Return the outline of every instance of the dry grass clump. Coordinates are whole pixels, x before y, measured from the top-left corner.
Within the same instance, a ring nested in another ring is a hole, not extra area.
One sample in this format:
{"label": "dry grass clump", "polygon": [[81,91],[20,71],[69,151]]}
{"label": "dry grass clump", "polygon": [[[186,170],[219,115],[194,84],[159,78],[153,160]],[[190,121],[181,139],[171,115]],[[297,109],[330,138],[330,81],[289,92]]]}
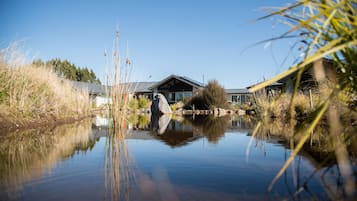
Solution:
{"label": "dry grass clump", "polygon": [[262,95],[256,96],[256,101],[257,111],[261,117],[278,118],[283,120],[287,120],[290,115],[293,117],[306,116],[313,111],[314,104],[316,105],[319,100],[317,96],[312,97],[312,105],[309,96],[305,95],[302,93],[297,94],[294,100],[294,109],[292,114],[289,113],[290,106],[291,102],[291,94],[285,93],[277,97],[269,97]]}
{"label": "dry grass clump", "polygon": [[207,86],[196,95],[191,98],[185,105],[184,108],[187,109],[193,109],[193,107],[196,109],[206,110],[210,109],[219,108],[229,108],[226,98],[227,97],[226,93],[224,89],[216,80],[213,80],[208,82]]}
{"label": "dry grass clump", "polygon": [[30,64],[20,63],[17,62],[19,55],[10,48],[1,50],[0,55],[0,121],[16,123],[24,123],[30,121],[42,119],[56,119],[70,117],[77,117],[89,114],[90,104],[88,93],[84,91],[76,91],[67,80],[60,79],[57,75],[46,68],[36,67]]}

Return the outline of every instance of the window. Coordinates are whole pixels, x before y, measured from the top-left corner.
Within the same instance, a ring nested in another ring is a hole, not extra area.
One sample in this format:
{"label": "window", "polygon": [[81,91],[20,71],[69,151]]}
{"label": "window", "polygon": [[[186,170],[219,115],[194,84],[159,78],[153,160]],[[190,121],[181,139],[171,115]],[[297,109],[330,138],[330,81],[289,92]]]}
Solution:
{"label": "window", "polygon": [[240,104],[241,102],[241,96],[237,95],[232,95],[232,103],[235,104]]}
{"label": "window", "polygon": [[232,98],[232,103],[237,103],[238,99],[239,98],[235,95],[233,95]]}
{"label": "window", "polygon": [[181,101],[183,98],[183,92],[176,92],[176,102]]}
{"label": "window", "polygon": [[184,98],[192,97],[192,92],[184,92]]}
{"label": "window", "polygon": [[168,101],[171,102],[175,101],[175,93],[169,93]]}
{"label": "window", "polygon": [[246,96],[244,95],[242,95],[241,102],[244,103],[246,102]]}

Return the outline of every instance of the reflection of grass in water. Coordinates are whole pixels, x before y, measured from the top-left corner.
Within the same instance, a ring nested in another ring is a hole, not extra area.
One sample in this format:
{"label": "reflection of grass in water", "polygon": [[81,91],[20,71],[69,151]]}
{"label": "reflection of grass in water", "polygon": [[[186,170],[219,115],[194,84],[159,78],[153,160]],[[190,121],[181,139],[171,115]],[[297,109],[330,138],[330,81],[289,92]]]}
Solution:
{"label": "reflection of grass in water", "polygon": [[147,128],[150,124],[150,115],[144,115],[132,114],[127,117],[127,122],[133,125],[134,128],[143,129]]}
{"label": "reflection of grass in water", "polygon": [[[49,170],[60,160],[73,155],[76,150],[86,150],[90,147],[94,147],[90,138],[91,130],[91,121],[83,121],[75,124],[59,126],[53,129],[35,130],[29,130],[11,133],[0,138],[0,157],[1,161],[0,166],[0,180],[4,185],[9,187],[9,196],[21,188],[24,183],[42,175]],[[15,190],[10,190],[13,186]]]}
{"label": "reflection of grass in water", "polygon": [[[267,140],[272,136],[277,136],[285,139],[292,142],[293,144],[297,144],[304,136],[301,132],[295,133],[292,131],[303,131],[307,129],[307,125],[301,123],[294,120],[291,127],[291,122],[286,122],[278,120],[268,119],[264,121],[261,121],[257,131],[254,135],[255,139],[263,140]],[[315,148],[321,152],[334,152],[337,145],[335,141],[333,136],[326,134],[329,133],[329,129],[327,125],[323,123],[319,123],[315,128],[310,134],[306,145],[308,145]],[[357,128],[351,125],[350,122],[344,122],[342,125],[344,129],[340,136],[345,140],[345,146],[353,148],[354,139],[353,133],[357,133]]]}
{"label": "reflection of grass in water", "polygon": [[141,128],[146,128],[150,123],[150,119],[149,115],[140,115],[138,119],[138,127]]}
{"label": "reflection of grass in water", "polygon": [[[294,197],[305,191],[308,191],[308,185],[311,178],[316,177],[321,178],[321,181],[325,190],[328,191],[328,195],[334,200],[339,199],[343,199],[345,196],[345,190],[342,184],[347,181],[340,175],[342,175],[335,152],[337,146],[339,146],[339,142],[332,135],[325,135],[330,132],[327,125],[320,123],[315,127],[314,131],[310,134],[308,143],[304,143],[302,149],[295,155],[302,155],[309,158],[309,161],[314,161],[313,163],[315,170],[309,177],[303,178],[299,185],[297,185],[295,194],[293,193]],[[299,125],[295,121],[292,128],[289,123],[287,123],[277,120],[260,121],[252,133],[252,137],[248,145],[246,155],[248,160],[250,148],[254,139],[256,142],[255,147],[259,147],[259,142],[263,145],[268,140],[273,137],[285,138],[286,142],[290,142],[290,146],[286,144],[287,148],[294,149],[301,141],[301,139],[305,137],[301,132],[291,135],[291,129],[298,130],[302,130],[306,129],[306,125]],[[357,140],[353,133],[357,133],[357,128],[352,126],[348,121],[343,124],[344,129],[340,136],[344,139],[344,145],[350,156],[349,160],[355,160],[357,152],[356,146]],[[296,176],[296,159],[290,163],[293,171],[293,177]],[[288,174],[286,169],[283,174],[284,175]],[[350,162],[352,163],[356,166],[356,162]],[[289,160],[287,156],[286,161]]]}
{"label": "reflection of grass in water", "polygon": [[129,191],[130,187],[129,184],[130,175],[128,151],[125,142],[126,130],[128,122],[127,110],[129,99],[130,89],[129,79],[131,68],[131,62],[128,57],[125,60],[125,65],[122,65],[122,62],[118,46],[119,44],[119,32],[116,30],[116,37],[114,41],[114,46],[111,60],[112,66],[112,77],[107,81],[113,83],[109,93],[109,89],[107,89],[107,96],[112,98],[112,104],[108,105],[109,112],[113,120],[107,135],[105,165],[105,189],[104,200],[118,200],[124,198],[127,200],[129,199]]}
{"label": "reflection of grass in water", "polygon": [[[107,135],[106,149],[105,168],[105,191],[104,200],[108,200],[108,196],[110,196],[110,200],[120,200],[124,199],[129,200],[130,180],[131,179],[130,160],[127,148],[125,142],[125,135],[127,131],[125,127],[115,127],[114,131],[110,129]],[[120,124],[125,126],[125,123]]]}
{"label": "reflection of grass in water", "polygon": [[217,143],[219,139],[223,136],[228,126],[228,122],[230,118],[229,116],[217,117],[211,116],[213,115],[209,115],[207,116],[198,116],[193,120],[192,121],[193,126],[197,128],[202,131],[203,135],[205,135],[210,142],[212,142]]}

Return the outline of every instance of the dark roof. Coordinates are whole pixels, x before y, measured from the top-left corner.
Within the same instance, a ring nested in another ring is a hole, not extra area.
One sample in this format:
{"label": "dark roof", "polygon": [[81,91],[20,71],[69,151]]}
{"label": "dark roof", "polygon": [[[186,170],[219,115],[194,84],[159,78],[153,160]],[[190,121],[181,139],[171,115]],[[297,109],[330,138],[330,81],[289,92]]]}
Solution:
{"label": "dark roof", "polygon": [[228,94],[246,94],[251,93],[246,89],[225,89],[225,92]]}
{"label": "dark roof", "polygon": [[[69,81],[72,86],[76,89],[81,90],[88,90],[89,94],[95,94],[93,95],[103,94],[103,96],[106,92],[105,86],[100,84],[84,82],[74,81]],[[110,90],[110,87],[107,89]]]}
{"label": "dark roof", "polygon": [[[280,82],[275,82],[266,87],[270,87],[268,86],[273,87],[277,87],[285,85],[284,84]],[[266,81],[261,81],[263,82],[260,82],[256,84],[251,85],[245,88],[249,89],[255,86],[264,82]]]}
{"label": "dark roof", "polygon": [[185,76],[179,76],[177,77],[181,77],[180,78],[195,84],[196,86],[200,87],[204,87],[204,84],[200,82],[197,81]]}
{"label": "dark roof", "polygon": [[185,76],[171,75],[167,77],[166,78],[150,87],[150,89],[156,88],[157,87],[169,80],[174,78],[186,83],[195,87],[202,88],[200,87],[204,87],[204,84],[194,80]]}
{"label": "dark roof", "polygon": [[148,92],[152,92],[151,87],[159,82],[131,82],[129,83],[123,83],[128,87],[128,91],[131,93],[135,93],[134,92],[138,93],[143,92],[141,93]]}

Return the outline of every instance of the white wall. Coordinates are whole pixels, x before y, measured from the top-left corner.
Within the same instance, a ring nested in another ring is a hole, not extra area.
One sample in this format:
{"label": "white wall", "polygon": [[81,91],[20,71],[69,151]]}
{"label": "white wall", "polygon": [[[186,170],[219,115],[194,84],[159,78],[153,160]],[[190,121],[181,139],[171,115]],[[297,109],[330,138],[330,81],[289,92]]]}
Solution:
{"label": "white wall", "polygon": [[106,104],[110,104],[112,103],[112,99],[110,98],[100,96],[96,96],[95,99],[95,103],[97,108],[98,107]]}

